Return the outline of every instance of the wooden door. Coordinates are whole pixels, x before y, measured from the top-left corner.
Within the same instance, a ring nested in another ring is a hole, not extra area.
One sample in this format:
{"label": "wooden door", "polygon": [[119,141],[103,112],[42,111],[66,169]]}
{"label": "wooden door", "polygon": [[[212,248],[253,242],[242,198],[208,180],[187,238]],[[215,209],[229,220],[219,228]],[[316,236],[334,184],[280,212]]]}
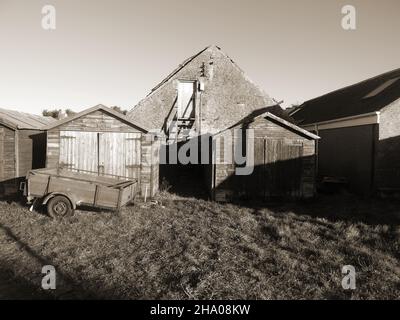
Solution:
{"label": "wooden door", "polygon": [[140,141],[141,133],[129,133],[125,135],[124,143],[126,148],[125,159],[125,175],[130,178],[134,178],[140,180],[141,155],[141,139]]}
{"label": "wooden door", "polygon": [[61,167],[80,172],[91,172],[98,173],[98,134],[95,132],[60,131],[60,158],[59,163]]}
{"label": "wooden door", "polygon": [[123,177],[135,178],[139,180],[140,176],[140,165],[141,161],[140,146],[140,133],[126,133],[104,132],[99,134],[99,172],[103,174],[112,175]]}
{"label": "wooden door", "polygon": [[80,172],[92,172],[95,174],[101,174],[140,179],[141,148],[140,133],[102,132],[60,131],[60,158],[59,162],[61,167]]}
{"label": "wooden door", "polygon": [[252,174],[247,176],[242,176],[243,185],[238,187],[248,191],[248,197],[252,198],[256,198],[260,199],[265,197],[265,140],[262,138],[254,138],[254,168]]}
{"label": "wooden door", "polygon": [[302,142],[298,140],[282,139],[265,139],[265,162],[264,166],[265,184],[265,198],[284,197],[301,197],[301,191],[302,160],[303,146]]}

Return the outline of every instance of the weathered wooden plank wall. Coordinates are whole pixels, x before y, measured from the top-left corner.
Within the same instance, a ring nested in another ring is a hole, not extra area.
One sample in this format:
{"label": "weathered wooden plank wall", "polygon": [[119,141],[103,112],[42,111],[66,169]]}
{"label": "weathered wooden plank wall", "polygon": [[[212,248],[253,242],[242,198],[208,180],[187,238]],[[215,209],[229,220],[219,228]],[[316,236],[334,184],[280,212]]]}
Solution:
{"label": "weathered wooden plank wall", "polygon": [[251,198],[271,198],[275,197],[308,198],[314,196],[315,192],[315,142],[297,133],[269,120],[262,118],[256,120],[243,129],[252,129],[254,134],[253,138],[246,137],[246,139],[254,139],[248,144],[254,148],[254,172],[248,176],[239,176],[235,174],[236,166],[232,158],[228,158],[226,151],[230,150],[230,157],[234,155],[238,137],[231,139],[223,138],[227,135],[234,136],[234,128],[214,138],[214,143],[219,145],[219,151],[215,155],[215,162],[212,182],[214,199],[221,201],[242,197]]}
{"label": "weathered wooden plank wall", "polygon": [[159,182],[160,154],[160,140],[155,138],[156,137],[152,136],[152,141],[153,139],[152,146],[152,157],[151,161],[152,165],[152,177],[151,175],[152,183],[152,190],[151,195],[153,196],[158,192],[159,186]]}
{"label": "weathered wooden plank wall", "polygon": [[152,137],[148,135],[142,135],[141,144],[141,179],[140,183],[141,193],[143,197],[147,197],[151,196],[152,190],[153,189],[152,180]]}
{"label": "weathered wooden plank wall", "polygon": [[44,132],[39,130],[16,129],[15,130],[5,126],[0,126],[0,181],[2,185],[0,193],[12,194],[17,192],[20,179],[24,178],[28,171],[33,168],[44,167],[46,158],[45,145],[46,142]]}
{"label": "weathered wooden plank wall", "polygon": [[95,131],[108,132],[106,131],[115,132],[140,132],[135,128],[110,115],[99,110],[74,120],[67,123],[62,126],[62,130],[79,131]]}
{"label": "weathered wooden plank wall", "polygon": [[65,168],[79,170],[98,172],[99,168],[98,161],[98,146],[97,142],[98,138],[98,133],[94,132],[65,131],[64,131],[60,131],[60,147],[59,162],[60,166]]}
{"label": "weathered wooden plank wall", "polygon": [[3,181],[15,178],[15,137],[14,130],[12,130],[6,127],[3,127],[3,157]]}
{"label": "weathered wooden plank wall", "polygon": [[46,167],[49,168],[55,168],[59,165],[60,155],[60,130],[58,129],[55,129],[47,131],[47,144],[46,149],[47,147],[46,155],[47,153],[46,162]]}
{"label": "weathered wooden plank wall", "polygon": [[301,178],[303,173],[302,168],[303,144],[302,140],[295,139],[291,140],[287,139],[264,139],[264,146],[265,158],[263,175],[265,180],[263,185],[264,197],[268,198],[275,197],[280,197],[284,196],[289,197],[298,198],[302,197]]}
{"label": "weathered wooden plank wall", "polygon": [[152,135],[146,134],[116,118],[101,111],[96,111],[64,124],[47,132],[47,168],[62,166],[76,170],[91,171],[102,174],[109,174],[138,179],[142,196],[153,197],[158,190],[158,149]]}
{"label": "weathered wooden plank wall", "polygon": [[27,173],[27,172],[33,168],[41,168],[45,166],[45,160],[46,156],[44,147],[45,143],[45,135],[43,132],[36,130],[18,130],[18,177],[24,177]]}
{"label": "weathered wooden plank wall", "polygon": [[123,154],[124,152],[125,156],[122,160],[121,166],[123,166],[123,174],[136,179],[140,180],[141,151],[141,133],[126,133],[119,137],[123,140],[120,142],[124,149]]}

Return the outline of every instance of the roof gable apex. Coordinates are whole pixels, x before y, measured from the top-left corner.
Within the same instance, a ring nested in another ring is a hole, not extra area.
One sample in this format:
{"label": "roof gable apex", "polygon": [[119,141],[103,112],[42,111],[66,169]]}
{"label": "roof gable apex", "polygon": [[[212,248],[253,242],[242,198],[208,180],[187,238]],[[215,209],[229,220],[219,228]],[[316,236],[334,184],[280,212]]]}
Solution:
{"label": "roof gable apex", "polygon": [[177,100],[177,83],[181,80],[199,81],[202,85],[198,95],[201,112],[201,132],[214,132],[228,127],[242,118],[247,116],[255,110],[262,107],[275,105],[277,102],[273,99],[259,86],[249,79],[241,68],[226,54],[217,45],[207,47],[185,61],[156,86],[145,98],[141,100],[128,112],[127,116],[132,119],[136,119],[137,123],[149,130],[162,130],[176,106]]}
{"label": "roof gable apex", "polygon": [[[244,72],[226,53],[222,51],[222,50],[219,46],[215,45],[210,45],[200,51],[199,52],[183,61],[183,62],[158,84],[153,88],[147,96],[138,103],[139,104],[144,100],[148,98],[165,85],[171,81],[173,81],[178,73],[189,66],[192,61],[203,53],[208,52],[212,54],[215,53],[219,53],[221,54],[235,66],[238,70],[244,74]],[[249,80],[247,77],[245,79]]]}
{"label": "roof gable apex", "polygon": [[310,139],[316,140],[320,139],[320,137],[294,124],[275,115],[269,112],[266,112],[262,114],[255,117],[251,119],[247,119],[246,121],[240,122],[213,135],[214,136],[218,135],[226,131],[247,123],[251,123],[262,119],[269,119],[279,123],[281,125],[296,132],[301,135],[308,137]]}
{"label": "roof gable apex", "polygon": [[100,104],[93,107],[87,109],[72,116],[62,119],[59,120],[52,124],[45,127],[44,128],[45,130],[49,130],[53,129],[70,122],[87,115],[97,111],[102,111],[111,115],[116,118],[145,133],[149,132],[145,129],[137,125],[124,115],[112,109],[101,104]]}

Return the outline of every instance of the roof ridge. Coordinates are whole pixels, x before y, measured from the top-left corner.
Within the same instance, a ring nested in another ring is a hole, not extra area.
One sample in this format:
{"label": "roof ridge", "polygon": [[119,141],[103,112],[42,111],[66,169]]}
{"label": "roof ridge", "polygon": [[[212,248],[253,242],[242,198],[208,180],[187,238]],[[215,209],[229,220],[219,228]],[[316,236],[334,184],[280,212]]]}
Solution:
{"label": "roof ridge", "polygon": [[206,51],[214,48],[220,52],[224,57],[228,59],[237,70],[242,74],[244,78],[257,88],[264,95],[269,98],[273,100],[273,98],[259,85],[249,78],[242,68],[226,53],[222,50],[220,46],[214,44],[206,46],[204,49],[184,60],[181,64],[170,73],[157,85],[142,99],[128,112],[128,114],[134,110],[136,106],[139,106],[144,101],[150,97],[167,83],[180,71],[185,67],[197,57]]}
{"label": "roof ridge", "polygon": [[206,47],[197,53],[189,57],[179,64],[177,68],[176,68],[170,73],[157,85],[151,89],[151,91],[146,97],[159,88],[170,79],[183,68],[189,63],[195,59],[198,56],[204,52],[214,46],[211,45]]}
{"label": "roof ridge", "polygon": [[129,113],[135,109],[135,107],[139,105],[145,100],[151,96],[162,87],[175,75],[181,70],[188,64],[201,54],[214,46],[218,49],[220,47],[213,45],[209,45],[197,53],[191,56],[186,59],[181,63],[171,72],[164,78],[158,84],[152,88],[150,92],[135,105],[128,113]]}

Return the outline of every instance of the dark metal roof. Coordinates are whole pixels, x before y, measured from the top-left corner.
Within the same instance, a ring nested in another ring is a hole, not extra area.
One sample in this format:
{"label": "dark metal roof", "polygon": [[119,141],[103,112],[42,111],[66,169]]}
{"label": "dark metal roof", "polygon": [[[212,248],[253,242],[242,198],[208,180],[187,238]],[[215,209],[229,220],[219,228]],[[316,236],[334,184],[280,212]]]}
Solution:
{"label": "dark metal roof", "polygon": [[46,126],[56,121],[53,117],[45,117],[37,115],[21,112],[13,110],[4,109],[0,108],[0,123],[4,123],[3,124],[14,129],[25,129],[38,130],[42,130],[44,126]]}
{"label": "dark metal roof", "polygon": [[298,110],[294,110],[291,115],[299,125],[304,125],[353,116],[365,114],[378,111],[400,98],[400,68],[378,76],[327,94],[317,98],[308,101],[302,104]]}

